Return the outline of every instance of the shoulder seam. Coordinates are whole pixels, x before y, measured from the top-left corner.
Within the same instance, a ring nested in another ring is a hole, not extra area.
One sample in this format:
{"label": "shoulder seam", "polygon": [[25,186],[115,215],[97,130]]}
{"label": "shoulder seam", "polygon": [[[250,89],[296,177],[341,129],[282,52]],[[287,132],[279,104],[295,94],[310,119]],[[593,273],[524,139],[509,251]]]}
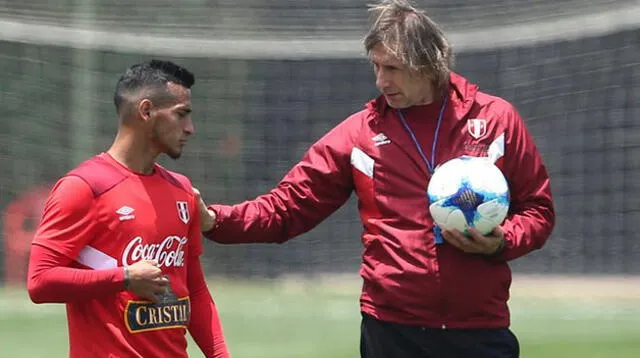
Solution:
{"label": "shoulder seam", "polygon": [[[191,194],[188,189],[187,184],[191,185],[190,184],[190,179],[187,177],[179,173],[171,171],[159,165],[158,164],[157,169],[161,171],[160,176],[170,184],[175,186],[183,190],[189,194]],[[181,177],[185,177],[185,180],[182,180]]]}
{"label": "shoulder seam", "polygon": [[126,180],[129,176],[121,171],[103,158],[99,156],[96,156],[86,161],[66,174],[65,176],[75,176],[80,178],[89,185],[95,197],[98,197],[112,189]]}
{"label": "shoulder seam", "polygon": [[92,192],[94,196],[94,198],[96,198],[106,193],[127,179],[128,177],[124,177],[120,180],[105,188],[99,192],[97,192],[96,188],[84,177],[76,173],[70,173],[64,176],[67,177],[76,177],[80,179],[88,185]]}

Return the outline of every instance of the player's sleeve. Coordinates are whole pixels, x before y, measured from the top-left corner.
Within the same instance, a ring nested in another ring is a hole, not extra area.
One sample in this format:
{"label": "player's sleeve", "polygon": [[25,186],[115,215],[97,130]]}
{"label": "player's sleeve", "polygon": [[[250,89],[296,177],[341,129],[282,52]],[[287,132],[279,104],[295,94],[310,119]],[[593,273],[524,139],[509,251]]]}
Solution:
{"label": "player's sleeve", "polygon": [[200,230],[200,216],[198,210],[197,203],[195,200],[195,196],[193,196],[192,209],[192,213],[191,217],[193,218],[189,230],[189,255],[193,257],[197,260],[199,260],[199,256],[203,253],[203,240],[202,233]]}
{"label": "player's sleeve", "polygon": [[69,266],[78,256],[81,249],[94,237],[96,229],[96,209],[94,195],[88,184],[78,177],[70,176],[63,178],[56,183],[45,205],[42,218],[35,235],[30,253],[28,271],[27,286],[30,297],[35,303],[61,303],[95,298],[105,294],[117,292],[123,290],[124,273],[122,268],[95,270],[73,268]]}
{"label": "player's sleeve", "polygon": [[75,259],[83,247],[94,237],[96,228],[96,210],[95,199],[91,187],[82,179],[76,176],[66,176],[59,180],[52,190],[45,204],[42,218],[34,236],[33,245],[44,246],[70,258]]}
{"label": "player's sleeve", "polygon": [[202,234],[200,231],[200,220],[195,201],[193,203],[193,220],[191,223],[189,235],[189,252],[187,272],[187,282],[191,303],[191,318],[188,329],[195,342],[199,346],[205,357],[210,358],[230,358],[229,352],[226,344],[222,327],[215,303],[212,298],[208,289],[202,267],[200,261],[200,256],[203,251]]}
{"label": "player's sleeve", "polygon": [[342,206],[348,199],[354,187],[350,162],[350,156],[356,134],[355,118],[350,118],[340,124],[311,146],[299,162],[290,170],[273,190],[252,200],[231,206],[221,205],[209,206],[216,212],[217,220],[216,226],[204,235],[210,239],[220,243],[282,242],[308,231],[317,225]]}
{"label": "player's sleeve", "polygon": [[188,266],[188,286],[190,294],[191,306],[191,319],[188,328],[189,332],[198,346],[199,346],[205,357],[210,358],[229,358],[230,356],[216,305],[209,291],[204,277],[203,270],[198,257],[190,256]]}
{"label": "player's sleeve", "polygon": [[555,223],[555,214],[549,177],[539,152],[524,122],[520,117],[514,107],[507,112],[509,126],[506,137],[504,163],[505,174],[510,186],[511,203],[509,213],[502,227],[505,233],[505,246],[501,253],[495,257],[500,260],[512,260],[542,247],[546,242],[551,233]]}

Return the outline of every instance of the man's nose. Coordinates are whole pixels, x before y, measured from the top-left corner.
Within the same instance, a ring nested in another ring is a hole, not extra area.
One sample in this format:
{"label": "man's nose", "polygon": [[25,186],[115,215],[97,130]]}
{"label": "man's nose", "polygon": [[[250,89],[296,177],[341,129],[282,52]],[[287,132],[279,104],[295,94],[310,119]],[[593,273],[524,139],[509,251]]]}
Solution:
{"label": "man's nose", "polygon": [[387,72],[382,69],[381,69],[377,71],[376,76],[376,84],[377,88],[381,89],[387,87],[389,83],[388,78]]}
{"label": "man's nose", "polygon": [[184,132],[188,134],[188,135],[192,135],[194,133],[195,129],[191,118],[190,116],[186,119],[185,123]]}

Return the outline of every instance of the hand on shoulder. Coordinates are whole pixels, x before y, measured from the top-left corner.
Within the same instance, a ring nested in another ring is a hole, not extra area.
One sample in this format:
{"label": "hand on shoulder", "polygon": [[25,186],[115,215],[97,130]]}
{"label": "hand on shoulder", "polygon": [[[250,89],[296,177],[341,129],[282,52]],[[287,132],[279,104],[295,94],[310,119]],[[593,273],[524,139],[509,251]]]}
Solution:
{"label": "hand on shoulder", "polygon": [[200,215],[201,231],[206,232],[211,230],[215,227],[216,221],[216,216],[215,212],[211,209],[209,209],[202,198],[200,191],[197,188],[193,187],[193,192],[198,206],[198,210]]}

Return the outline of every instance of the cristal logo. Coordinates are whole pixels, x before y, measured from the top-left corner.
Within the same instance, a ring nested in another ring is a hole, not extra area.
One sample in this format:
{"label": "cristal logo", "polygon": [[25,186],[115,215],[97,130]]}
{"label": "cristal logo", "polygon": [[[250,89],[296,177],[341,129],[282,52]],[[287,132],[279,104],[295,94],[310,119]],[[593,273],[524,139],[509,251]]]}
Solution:
{"label": "cristal logo", "polygon": [[184,266],[184,246],[188,241],[188,237],[170,236],[166,237],[161,243],[155,244],[143,244],[143,238],[138,236],[131,240],[127,245],[123,253],[122,260],[123,265],[127,266],[142,260],[156,260],[160,267],[179,266]]}

